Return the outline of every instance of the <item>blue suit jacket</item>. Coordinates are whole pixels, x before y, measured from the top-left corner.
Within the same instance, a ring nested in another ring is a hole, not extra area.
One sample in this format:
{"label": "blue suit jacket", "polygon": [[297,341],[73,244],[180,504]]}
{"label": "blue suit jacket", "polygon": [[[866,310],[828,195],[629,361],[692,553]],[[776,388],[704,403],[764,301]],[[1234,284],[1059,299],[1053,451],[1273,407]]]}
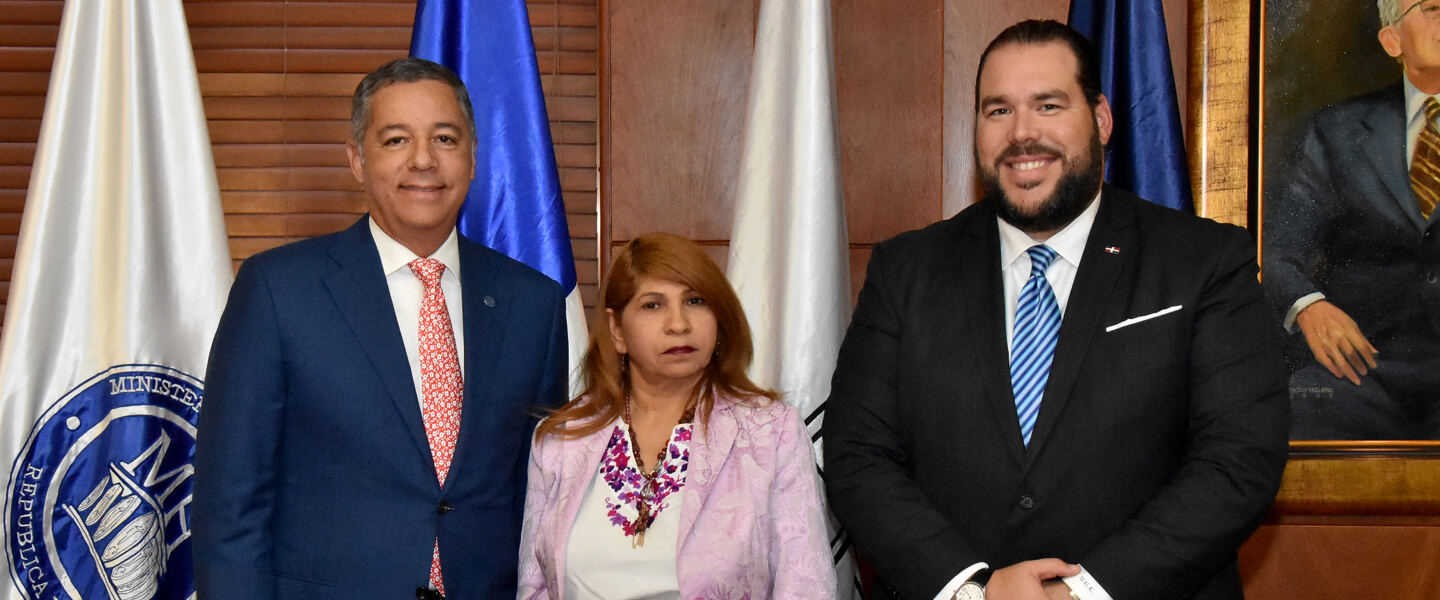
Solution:
{"label": "blue suit jacket", "polygon": [[539,407],[560,404],[566,389],[563,295],[556,283],[528,267],[461,237],[460,254],[465,341],[465,386],[461,428],[446,486],[439,486],[399,328],[366,217],[345,231],[284,246],[252,257],[239,270],[212,349],[197,444],[193,523],[197,592],[205,599],[413,598],[416,588],[427,584],[433,546],[438,539],[450,599],[514,597],[530,435]]}

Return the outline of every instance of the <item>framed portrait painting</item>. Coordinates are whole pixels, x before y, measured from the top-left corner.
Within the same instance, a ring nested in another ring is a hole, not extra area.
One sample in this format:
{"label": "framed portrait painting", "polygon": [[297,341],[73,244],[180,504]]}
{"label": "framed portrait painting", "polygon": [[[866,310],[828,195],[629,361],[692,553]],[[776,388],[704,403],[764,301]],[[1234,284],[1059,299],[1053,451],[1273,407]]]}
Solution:
{"label": "framed portrait painting", "polygon": [[1440,210],[1428,210],[1423,171],[1429,168],[1432,142],[1436,175],[1434,196],[1440,196],[1440,127],[1425,135],[1425,123],[1440,121],[1440,102],[1425,116],[1425,99],[1440,89],[1440,22],[1440,0],[1191,0],[1188,119],[1193,185],[1199,214],[1256,230],[1266,299],[1287,319],[1292,410],[1292,462],[1276,509],[1289,512],[1328,511],[1340,506],[1366,513],[1434,513],[1440,509],[1440,285],[1434,280],[1440,269]]}

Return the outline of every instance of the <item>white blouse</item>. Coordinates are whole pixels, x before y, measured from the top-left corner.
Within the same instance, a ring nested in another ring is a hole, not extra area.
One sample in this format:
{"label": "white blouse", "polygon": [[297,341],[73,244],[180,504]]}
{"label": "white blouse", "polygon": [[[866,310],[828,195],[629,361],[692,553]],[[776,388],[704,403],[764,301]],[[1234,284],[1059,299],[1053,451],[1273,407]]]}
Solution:
{"label": "white blouse", "polygon": [[[677,565],[681,495],[688,466],[691,423],[680,424],[675,428],[653,490],[643,490],[648,483],[636,468],[627,426],[622,420],[616,426],[596,472],[586,491],[569,537],[566,565],[566,600],[680,600]],[[643,534],[643,544],[636,542],[642,537],[635,534],[642,490],[649,501],[651,519]]]}

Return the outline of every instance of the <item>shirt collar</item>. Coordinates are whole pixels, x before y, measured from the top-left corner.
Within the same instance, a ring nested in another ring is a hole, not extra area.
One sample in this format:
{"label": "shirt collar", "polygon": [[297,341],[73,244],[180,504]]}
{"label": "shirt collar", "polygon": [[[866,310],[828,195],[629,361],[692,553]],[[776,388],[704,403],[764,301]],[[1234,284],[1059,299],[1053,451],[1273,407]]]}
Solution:
{"label": "shirt collar", "polygon": [[[387,277],[399,270],[407,267],[409,263],[420,257],[384,232],[371,217],[369,221],[369,228],[380,256],[383,272]],[[459,277],[459,264],[458,243],[456,230],[452,228],[451,232],[445,241],[430,257],[438,260],[443,263],[448,271]]]}
{"label": "shirt collar", "polygon": [[1402,75],[1405,97],[1406,123],[1411,124],[1422,118],[1424,103],[1431,96],[1418,89],[1408,78],[1408,74]]}
{"label": "shirt collar", "polygon": [[1099,207],[1101,195],[1098,191],[1089,206],[1078,216],[1058,232],[1042,243],[1012,225],[997,217],[1000,232],[1002,269],[1011,265],[1032,246],[1043,243],[1058,253],[1061,258],[1078,268],[1089,233],[1093,226]]}

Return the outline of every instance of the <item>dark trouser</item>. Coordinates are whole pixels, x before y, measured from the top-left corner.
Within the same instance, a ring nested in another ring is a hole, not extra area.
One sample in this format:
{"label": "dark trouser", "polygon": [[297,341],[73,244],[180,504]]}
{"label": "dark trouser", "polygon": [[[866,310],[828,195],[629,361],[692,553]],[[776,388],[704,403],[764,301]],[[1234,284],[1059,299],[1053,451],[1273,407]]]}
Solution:
{"label": "dark trouser", "polygon": [[1357,386],[1345,379],[1337,379],[1310,356],[1292,375],[1290,385],[1292,412],[1291,440],[1440,440],[1440,339],[1432,339],[1428,327],[1421,330],[1374,343],[1378,348],[1377,367],[1361,378],[1361,385]]}

